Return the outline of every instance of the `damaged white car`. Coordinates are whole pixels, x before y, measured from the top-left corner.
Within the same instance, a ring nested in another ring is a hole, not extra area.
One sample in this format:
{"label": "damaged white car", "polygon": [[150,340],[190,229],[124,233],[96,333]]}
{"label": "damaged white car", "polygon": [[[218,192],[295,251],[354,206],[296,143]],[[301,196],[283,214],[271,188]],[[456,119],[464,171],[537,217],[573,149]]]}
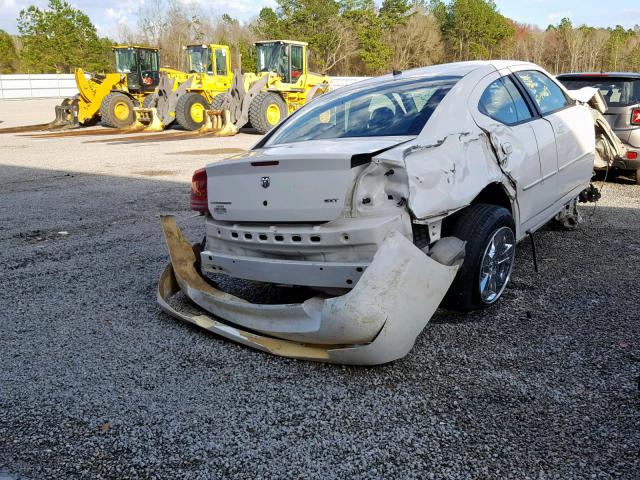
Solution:
{"label": "damaged white car", "polygon": [[[492,61],[438,65],[367,80],[320,97],[288,117],[248,152],[195,172],[192,187],[192,208],[205,214],[206,242],[192,247],[171,217],[163,217],[162,224],[171,259],[159,283],[158,301],[172,315],[249,346],[283,356],[347,364],[382,364],[405,356],[443,299],[447,306],[464,311],[489,306],[498,300],[509,282],[517,242],[555,217],[575,218],[577,200],[589,197],[595,150],[594,123],[588,106],[577,101],[542,68],[526,62]],[[314,293],[302,303],[256,304],[221,290],[206,276],[207,272],[266,283],[311,287]],[[179,290],[206,312],[179,309],[170,300]]]}

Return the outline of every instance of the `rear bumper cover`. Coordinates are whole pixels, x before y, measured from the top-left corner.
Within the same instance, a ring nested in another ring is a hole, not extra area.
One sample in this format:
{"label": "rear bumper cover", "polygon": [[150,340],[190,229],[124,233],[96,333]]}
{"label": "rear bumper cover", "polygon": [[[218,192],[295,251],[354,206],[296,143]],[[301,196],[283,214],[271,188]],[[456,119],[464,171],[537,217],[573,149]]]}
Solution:
{"label": "rear bumper cover", "polygon": [[[444,265],[427,256],[396,230],[389,233],[355,287],[344,295],[336,297],[317,296],[298,304],[264,305],[251,303],[216,288],[200,274],[198,264],[199,249],[192,246],[184,236],[171,215],[161,219],[165,238],[171,259],[160,279],[157,294],[158,301],[163,310],[177,318],[197,325],[219,335],[259,350],[287,357],[343,364],[372,365],[385,363],[404,357],[412,348],[416,338],[426,325],[442,300],[457,272],[458,266]],[[206,312],[196,314],[171,306],[171,297],[180,291]]]}
{"label": "rear bumper cover", "polygon": [[267,277],[270,283],[277,283],[315,287],[349,288],[356,284],[368,266],[368,263],[358,262],[323,262],[284,260],[255,257],[246,257],[210,251],[205,251],[200,254],[202,268],[204,272],[222,273],[235,278],[240,278],[257,281],[264,281]]}

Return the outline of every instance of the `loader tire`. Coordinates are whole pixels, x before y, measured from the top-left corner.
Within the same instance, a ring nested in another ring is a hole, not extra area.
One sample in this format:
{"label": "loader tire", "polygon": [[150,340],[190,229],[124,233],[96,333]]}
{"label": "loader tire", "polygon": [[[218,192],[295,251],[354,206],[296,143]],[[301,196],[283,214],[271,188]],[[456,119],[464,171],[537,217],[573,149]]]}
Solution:
{"label": "loader tire", "polygon": [[116,128],[126,128],[132,126],[135,122],[134,102],[130,97],[120,92],[111,92],[102,101],[100,109],[101,120],[103,125]]}
{"label": "loader tire", "polygon": [[178,99],[175,113],[178,124],[184,129],[189,131],[193,131],[197,130],[205,124],[205,119],[206,111],[209,107],[208,103],[204,97],[196,93],[189,92]]}
{"label": "loader tire", "polygon": [[287,106],[281,96],[273,92],[260,92],[253,100],[249,108],[249,120],[251,124],[260,134],[264,134],[268,132],[288,115]]}
{"label": "loader tire", "polygon": [[154,93],[150,94],[145,97],[142,103],[142,107],[145,108],[156,108],[158,103],[158,94]]}
{"label": "loader tire", "polygon": [[[464,261],[443,301],[443,306],[459,311],[465,312],[486,307],[498,301],[509,281],[515,258],[515,226],[514,221],[509,211],[503,207],[487,204],[475,204],[465,209],[456,216],[448,234],[466,242]],[[488,290],[483,288],[483,279],[496,278],[495,296],[487,296]],[[497,259],[503,255],[508,259],[499,266],[495,268],[496,274],[492,276],[490,272],[494,271],[493,259]],[[492,246],[496,246],[493,256],[491,254]],[[498,244],[504,244],[504,249]],[[505,247],[510,244],[510,248]]]}
{"label": "loader tire", "polygon": [[210,109],[217,110],[219,110],[221,107],[225,97],[225,93],[220,93],[215,96],[212,100],[212,101],[210,105]]}

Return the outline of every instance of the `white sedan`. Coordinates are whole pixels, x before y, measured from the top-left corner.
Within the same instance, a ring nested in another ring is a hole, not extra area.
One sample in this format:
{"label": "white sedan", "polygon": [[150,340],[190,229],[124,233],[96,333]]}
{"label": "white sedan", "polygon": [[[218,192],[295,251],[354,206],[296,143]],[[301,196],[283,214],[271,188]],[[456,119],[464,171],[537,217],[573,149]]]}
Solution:
{"label": "white sedan", "polygon": [[[279,124],[249,151],[195,172],[192,187],[192,208],[206,215],[206,244],[194,251],[170,216],[162,219],[172,262],[161,279],[158,298],[165,311],[249,346],[285,356],[348,364],[378,364],[404,357],[443,299],[446,306],[465,311],[495,304],[507,286],[514,261],[516,242],[557,216],[573,224],[578,220],[576,204],[581,193],[589,190],[595,151],[594,127],[590,107],[575,100],[553,77],[535,64],[510,61],[485,61],[439,65],[366,80],[318,98]],[[301,303],[257,305],[222,291],[202,277],[202,271],[268,283],[310,287],[318,293]],[[185,313],[170,305],[169,298],[179,290],[212,315]]]}

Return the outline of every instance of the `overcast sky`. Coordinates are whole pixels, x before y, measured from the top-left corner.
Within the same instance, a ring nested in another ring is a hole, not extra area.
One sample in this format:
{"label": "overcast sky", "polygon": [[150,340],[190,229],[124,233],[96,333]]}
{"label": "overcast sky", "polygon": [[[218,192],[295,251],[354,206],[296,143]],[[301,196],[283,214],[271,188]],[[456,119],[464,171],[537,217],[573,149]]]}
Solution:
{"label": "overcast sky", "polygon": [[[501,13],[519,22],[533,24],[544,28],[551,23],[556,23],[563,17],[569,17],[576,25],[583,24],[604,27],[620,24],[629,28],[640,23],[640,0],[495,0]],[[72,4],[87,13],[102,35],[116,36],[118,22],[125,22],[134,25],[139,7],[145,0],[70,0]],[[246,22],[257,14],[263,6],[275,6],[275,0],[179,0],[186,4],[199,4],[208,11],[217,14],[227,13]],[[32,4],[42,7],[47,4],[47,0],[0,0],[0,28],[14,34],[17,33],[16,18],[20,9]]]}

